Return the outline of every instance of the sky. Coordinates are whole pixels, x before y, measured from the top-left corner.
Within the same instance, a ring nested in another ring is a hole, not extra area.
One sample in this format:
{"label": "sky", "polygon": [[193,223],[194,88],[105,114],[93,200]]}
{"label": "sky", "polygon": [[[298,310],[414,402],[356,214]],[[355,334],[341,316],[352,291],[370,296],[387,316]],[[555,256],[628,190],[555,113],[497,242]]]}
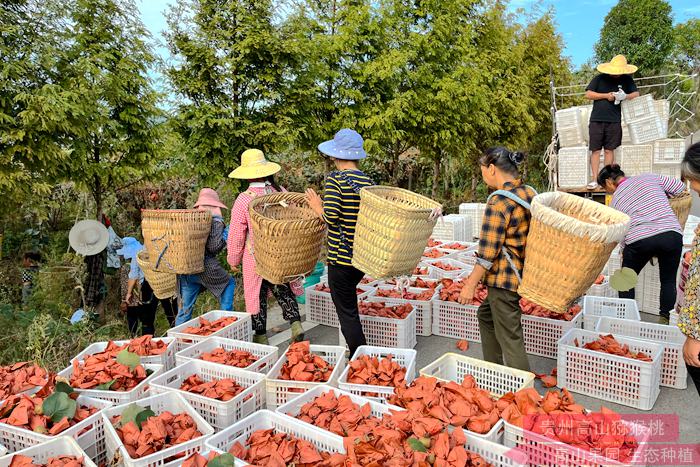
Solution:
{"label": "sky", "polygon": [[[575,66],[580,66],[593,56],[593,47],[599,36],[599,32],[605,17],[612,6],[616,4],[616,0],[510,0],[510,9],[523,8],[529,11],[533,8],[546,9],[553,6],[559,31],[565,42],[565,54],[569,56]],[[176,0],[137,0],[143,21],[155,39],[162,43],[162,31],[167,28],[164,13]],[[683,22],[691,18],[700,17],[700,0],[669,0],[673,10],[674,22]],[[162,45],[157,51],[165,57],[168,53]]]}

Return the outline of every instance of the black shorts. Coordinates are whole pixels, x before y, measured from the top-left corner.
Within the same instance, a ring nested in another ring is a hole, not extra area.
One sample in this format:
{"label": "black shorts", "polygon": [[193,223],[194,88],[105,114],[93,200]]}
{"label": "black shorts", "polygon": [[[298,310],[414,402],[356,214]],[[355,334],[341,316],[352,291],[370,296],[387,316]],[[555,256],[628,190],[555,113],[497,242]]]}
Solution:
{"label": "black shorts", "polygon": [[622,126],[620,122],[599,122],[591,121],[589,124],[589,149],[592,151],[597,151],[603,148],[607,150],[615,150],[621,145],[622,139]]}

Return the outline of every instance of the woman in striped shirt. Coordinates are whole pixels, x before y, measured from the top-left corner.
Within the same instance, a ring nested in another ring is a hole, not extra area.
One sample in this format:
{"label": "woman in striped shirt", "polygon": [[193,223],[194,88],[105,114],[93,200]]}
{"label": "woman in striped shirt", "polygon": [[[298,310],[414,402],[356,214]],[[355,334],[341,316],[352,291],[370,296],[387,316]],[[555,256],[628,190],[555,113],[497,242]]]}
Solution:
{"label": "woman in striped shirt", "polygon": [[[670,310],[676,305],[676,276],[681,256],[683,241],[680,224],[667,199],[682,193],[687,189],[682,181],[658,174],[645,174],[627,178],[618,164],[606,165],[598,176],[598,183],[613,195],[611,206],[631,217],[629,230],[620,246],[623,250],[622,267],[632,268],[638,275],[647,263],[654,258],[658,259],[661,286],[660,295],[660,311],[661,321],[667,324]],[[635,290],[618,293],[621,298],[635,299]]]}
{"label": "woman in striped shirt", "polygon": [[327,255],[329,288],[338,316],[342,332],[352,356],[359,346],[367,344],[360,322],[356,291],[356,287],[364,276],[363,272],[353,267],[352,262],[354,236],[360,202],[359,192],[362,187],[373,185],[372,180],[359,169],[358,161],[366,157],[361,136],[352,129],[343,129],[336,133],[334,139],[320,144],[318,148],[320,152],[332,159],[337,170],[329,174],[326,180],[323,201],[313,189],[307,189],[309,204],[316,213],[326,221],[328,228],[328,242]]}

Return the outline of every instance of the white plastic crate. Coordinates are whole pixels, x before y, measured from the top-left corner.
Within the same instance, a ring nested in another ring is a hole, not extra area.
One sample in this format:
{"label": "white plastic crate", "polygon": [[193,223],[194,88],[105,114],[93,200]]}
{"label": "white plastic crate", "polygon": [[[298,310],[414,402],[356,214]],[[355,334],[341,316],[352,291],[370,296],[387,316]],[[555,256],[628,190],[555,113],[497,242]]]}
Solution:
{"label": "white plastic crate", "polygon": [[639,145],[652,142],[657,140],[667,138],[667,135],[664,130],[664,126],[658,114],[653,116],[647,117],[634,122],[629,122],[627,125],[629,132],[630,139],[634,145]]}
{"label": "white plastic crate", "polygon": [[[399,304],[408,303],[412,305],[416,315],[416,335],[429,336],[432,334],[432,298],[427,300],[414,300],[380,297],[376,294],[378,290],[397,290],[395,285],[388,285],[384,286],[380,285],[367,297],[391,300],[392,304]],[[422,293],[431,289],[409,287],[406,291],[412,293]]]}
{"label": "white plastic crate", "polygon": [[658,259],[654,258],[653,263],[649,263],[643,268],[638,277],[638,282],[635,291],[635,300],[640,311],[656,315],[660,315],[660,276],[659,272]]}
{"label": "white plastic crate", "polygon": [[[622,124],[622,135],[621,144],[624,145],[629,145],[633,144],[631,137],[629,128],[627,124],[623,121]],[[619,161],[617,154],[616,153],[615,158],[615,159]]]}
{"label": "white plastic crate", "polygon": [[497,467],[529,467],[529,462],[528,456],[520,450],[506,447],[499,442],[495,442],[487,439],[476,437],[470,432],[467,432],[467,440],[465,447],[467,450],[480,455],[483,459]]}
{"label": "white plastic crate", "polygon": [[345,348],[340,346],[334,346],[318,345],[310,344],[310,352],[315,355],[322,357],[325,361],[334,366],[329,378],[326,382],[309,382],[286,380],[278,379],[281,369],[287,361],[286,350],[280,357],[267,375],[266,379],[267,397],[267,408],[273,410],[279,406],[284,404],[294,397],[322,384],[336,385],[339,376],[343,370],[345,362]]}
{"label": "white plastic crate", "polygon": [[321,385],[310,390],[291,399],[285,404],[277,408],[275,412],[296,418],[301,414],[301,410],[304,405],[329,392],[333,392],[336,397],[347,396],[356,404],[362,407],[366,404],[369,404],[372,416],[379,418],[386,414],[391,414],[392,411],[403,411],[406,409],[378,402],[370,398],[363,397],[345,390],[326,385]]}
{"label": "white plastic crate", "polygon": [[[91,389],[80,389],[74,388],[74,391],[81,395],[92,398],[109,401],[115,404],[119,404],[136,401],[142,398],[147,392],[149,383],[156,377],[163,372],[163,365],[145,364],[143,366],[146,370],[150,370],[153,372],[132,389],[128,391],[118,391]],[[58,376],[64,378],[69,381],[73,373],[73,366],[72,365],[58,373]]]}
{"label": "white plastic crate", "polygon": [[[449,278],[457,278],[472,270],[473,269],[461,262],[451,258],[440,258],[433,260],[427,260],[424,262],[428,265],[430,273],[430,277],[438,279]],[[446,265],[459,268],[455,270],[449,271],[443,269],[437,266],[436,263],[440,263]]]}
{"label": "white plastic crate", "polygon": [[522,314],[521,319],[525,349],[528,354],[537,355],[549,358],[556,359],[558,350],[557,345],[558,340],[570,329],[580,327],[583,320],[583,313],[579,312],[571,321],[559,320]]}
{"label": "white plastic crate", "polygon": [[594,284],[590,287],[586,293],[586,295],[590,295],[594,296],[616,298],[617,296],[617,292],[611,288],[608,277],[605,277],[603,283],[599,284]]}
{"label": "white plastic crate", "polygon": [[[407,349],[380,347],[365,345],[357,348],[350,361],[355,360],[363,355],[367,355],[381,359],[391,354],[394,361],[406,369],[405,381],[407,385],[413,381],[416,370],[416,362],[417,352],[412,349]],[[381,386],[351,383],[347,381],[348,375],[350,368],[349,363],[340,375],[338,382],[338,387],[350,393],[383,403],[386,403],[386,398],[394,393],[394,386]]]}
{"label": "white plastic crate", "polygon": [[[203,314],[187,322],[172,328],[167,332],[168,337],[173,337],[177,339],[178,344],[177,351],[182,350],[188,346],[206,339],[210,337],[221,337],[250,342],[252,339],[252,323],[251,316],[247,313],[228,311],[214,310]],[[199,318],[203,318],[211,322],[224,317],[235,317],[238,319],[229,325],[211,334],[204,336],[189,334],[182,331],[191,326],[200,327]]]}
{"label": "white plastic crate", "polygon": [[650,94],[645,94],[633,99],[627,99],[621,102],[621,110],[625,120],[627,123],[634,122],[647,117],[658,115],[654,103],[653,96]]}
{"label": "white plastic crate", "polygon": [[521,428],[504,421],[504,440],[503,445],[508,449],[519,449],[526,455],[530,466],[544,466],[551,467],[568,466],[609,467],[615,466],[626,467],[646,465],[644,454],[651,432],[647,427],[622,420],[622,423],[628,427],[630,432],[636,437],[639,444],[632,461],[628,464],[624,464],[587,451]]}
{"label": "white plastic crate", "polygon": [[676,179],[681,179],[681,167],[680,162],[676,164],[665,164],[661,165],[657,164],[653,164],[652,169],[652,173],[662,175]]}
{"label": "white plastic crate", "polygon": [[654,100],[654,107],[657,113],[661,119],[664,130],[664,133],[668,134],[668,129],[670,114],[670,102],[666,99],[661,99],[657,100]]}
{"label": "white plastic crate", "polygon": [[115,428],[112,424],[112,417],[119,415],[132,403],[124,404],[107,409],[101,413],[105,427],[108,466],[118,458],[125,467],[157,467],[166,464],[166,460],[175,456],[186,458],[192,454],[203,450],[206,439],[215,431],[182,396],[174,391],[147,397],[135,402],[140,407],[149,408],[157,415],[167,411],[176,414],[185,413],[191,416],[202,436],[136,459],[131,458],[119,437]]}
{"label": "white plastic crate", "polygon": [[454,258],[458,261],[466,265],[468,268],[473,269],[477,262],[477,249],[472,249],[470,250],[460,251],[454,254]]}
{"label": "white plastic crate", "polygon": [[35,446],[28,447],[9,455],[0,458],[0,467],[9,467],[15,455],[20,455],[30,457],[34,464],[46,464],[50,458],[62,456],[74,456],[83,459],[83,467],[97,467],[97,465],[91,458],[76,442],[73,438],[66,436],[59,436]]}
{"label": "white plastic crate", "polygon": [[[147,356],[140,356],[141,364],[154,364],[163,365],[164,369],[169,369],[173,367],[175,363],[175,356],[177,344],[175,338],[169,337],[164,337],[158,338],[154,337],[152,341],[161,341],[167,344],[165,352],[159,355]],[[76,360],[83,360],[91,355],[102,352],[106,349],[108,342],[104,341],[90,344],[80,353],[70,360],[72,361]],[[121,346],[129,343],[131,340],[122,340],[118,341],[113,341],[116,345]]]}
{"label": "white plastic crate", "polygon": [[516,392],[522,389],[534,386],[535,375],[529,372],[454,353],[445,353],[444,355],[420,370],[420,376],[431,376],[444,381],[453,381],[461,383],[466,375],[470,375],[474,377],[479,388],[489,391],[492,396],[499,398],[508,392]]}
{"label": "white plastic crate", "polygon": [[452,217],[446,216],[439,219],[434,226],[431,237],[437,240],[446,241],[466,241],[464,234],[466,230],[465,223],[466,219],[463,217]]}
{"label": "white plastic crate", "polygon": [[580,124],[574,126],[562,127],[558,126],[557,130],[560,147],[564,148],[571,147],[579,146],[585,144],[586,138]]}
{"label": "white plastic crate", "polygon": [[600,317],[605,316],[638,321],[641,319],[636,301],[630,299],[610,298],[606,297],[586,296],[583,299],[583,329],[593,331],[595,328]]}
{"label": "white plastic crate", "polygon": [[588,105],[578,106],[580,110],[581,118],[581,131],[584,139],[587,144],[589,141],[589,124],[593,106],[592,104]]}
{"label": "white plastic crate", "polygon": [[[434,247],[432,248],[426,248],[421,258],[422,261],[439,258],[447,258],[455,256],[456,251],[452,250],[448,250],[438,247]],[[435,254],[437,256],[431,256]]]}
{"label": "white plastic crate", "polygon": [[486,203],[463,203],[459,205],[459,213],[469,216],[471,220],[471,232],[472,230],[471,238],[467,239],[470,241],[475,238],[479,238],[483,221],[483,217],[486,207]]}
{"label": "white plastic crate", "polygon": [[218,348],[222,348],[227,351],[236,350],[241,350],[250,352],[259,359],[251,365],[242,369],[263,374],[267,373],[277,360],[278,356],[278,348],[274,346],[217,337],[213,337],[191,346],[177,353],[176,358],[177,366],[192,360],[201,360],[201,354],[208,353]]}
{"label": "white plastic crate", "polygon": [[611,253],[606,265],[601,273],[608,276],[612,275],[621,268],[622,261],[622,257],[620,253],[619,247],[616,247]]}
{"label": "white plastic crate", "polygon": [[[323,276],[320,282],[305,289],[306,299],[306,321],[322,325],[339,328],[339,323],[337,313],[330,293],[317,290],[315,288],[318,284],[327,285],[327,276]],[[369,284],[358,284],[358,288],[368,290],[363,294],[358,294],[358,300],[367,296],[380,281],[375,281]]]}
{"label": "white plastic crate", "polygon": [[686,149],[684,139],[662,139],[653,142],[653,164],[672,164],[679,166],[683,158]]}
{"label": "white plastic crate", "polygon": [[683,348],[686,338],[677,327],[673,326],[607,317],[601,317],[596,328],[596,332],[607,334],[622,335],[640,339],[649,340],[664,346],[661,369],[661,386],[683,389],[687,388],[687,369],[683,357]]}
{"label": "white plastic crate", "polygon": [[[322,452],[346,454],[342,437],[299,421],[286,415],[268,410],[262,410],[251,415],[220,432],[206,439],[206,447],[210,450],[228,452],[237,441],[244,446],[252,433],[259,430],[273,429],[278,432],[286,433],[309,442]],[[236,459],[235,467],[243,467],[250,464],[240,459]]]}
{"label": "white plastic crate", "polygon": [[456,302],[439,300],[439,292],[442,286],[438,286],[433,302],[432,315],[433,313],[432,333],[435,335],[457,339],[464,339],[473,342],[481,342],[479,324],[477,314],[478,306],[474,305],[463,305]]}
{"label": "white plastic crate", "polygon": [[[460,253],[466,251],[471,251],[478,248],[478,243],[469,241],[454,241],[450,242],[446,242],[438,248],[443,250],[452,252],[453,253]],[[458,248],[463,247],[465,248]]]}
{"label": "white plastic crate", "polygon": [[636,339],[620,335],[613,335],[621,345],[627,344],[632,352],[642,352],[652,357],[652,363],[583,348],[585,344],[598,340],[600,336],[598,332],[579,329],[572,329],[560,339],[557,366],[557,385],[570,391],[643,410],[651,410],[659,394],[661,366],[664,349],[662,345],[646,340]]}
{"label": "white plastic crate", "polygon": [[[415,347],[417,343],[416,334],[416,320],[417,312],[414,306],[413,309],[406,318],[402,319],[388,318],[373,316],[359,315],[363,331],[368,345],[398,348],[411,348]],[[368,297],[361,300],[361,302],[380,302],[388,306],[402,305],[408,302],[406,300],[378,297]],[[340,337],[342,337],[342,330],[339,330]]]}
{"label": "white plastic crate", "polygon": [[11,452],[15,452],[65,437],[75,440],[80,448],[86,452],[89,457],[98,463],[105,462],[106,456],[105,437],[101,414],[102,410],[112,406],[111,402],[80,395],[76,401],[80,405],[99,408],[98,411],[84,420],[68,428],[56,436],[38,433],[33,431],[0,422],[0,443]]}
{"label": "white plastic crate", "polygon": [[588,183],[589,171],[589,152],[587,146],[576,146],[574,147],[563,147],[559,150],[557,162],[558,172],[558,186],[564,188],[580,187],[584,186]]}
{"label": "white plastic crate", "polygon": [[[152,381],[150,390],[151,396],[168,392],[178,392],[217,432],[263,408],[265,403],[265,383],[263,374],[252,372],[229,366],[198,360],[191,360],[163,374]],[[214,399],[180,389],[184,381],[192,375],[196,375],[206,382],[230,378],[246,389],[228,401],[223,401]]]}
{"label": "white plastic crate", "polygon": [[569,108],[557,110],[555,114],[555,120],[557,127],[566,127],[581,126],[582,117],[582,113],[580,107],[569,107]]}
{"label": "white plastic crate", "polygon": [[619,147],[620,158],[619,162],[623,170],[627,176],[635,176],[652,172],[653,146],[649,144],[640,144],[638,145],[623,145]]}
{"label": "white plastic crate", "polygon": [[0,456],[3,456],[7,454],[7,449],[2,445],[0,445]]}

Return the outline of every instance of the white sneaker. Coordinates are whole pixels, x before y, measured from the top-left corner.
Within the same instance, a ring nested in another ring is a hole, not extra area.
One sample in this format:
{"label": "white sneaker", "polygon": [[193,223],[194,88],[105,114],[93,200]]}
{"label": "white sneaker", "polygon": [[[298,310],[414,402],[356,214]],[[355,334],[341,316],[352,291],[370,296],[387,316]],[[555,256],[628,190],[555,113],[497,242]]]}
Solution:
{"label": "white sneaker", "polygon": [[594,182],[591,182],[585,187],[589,190],[594,190],[598,188],[599,188],[599,186],[597,182],[593,181]]}

